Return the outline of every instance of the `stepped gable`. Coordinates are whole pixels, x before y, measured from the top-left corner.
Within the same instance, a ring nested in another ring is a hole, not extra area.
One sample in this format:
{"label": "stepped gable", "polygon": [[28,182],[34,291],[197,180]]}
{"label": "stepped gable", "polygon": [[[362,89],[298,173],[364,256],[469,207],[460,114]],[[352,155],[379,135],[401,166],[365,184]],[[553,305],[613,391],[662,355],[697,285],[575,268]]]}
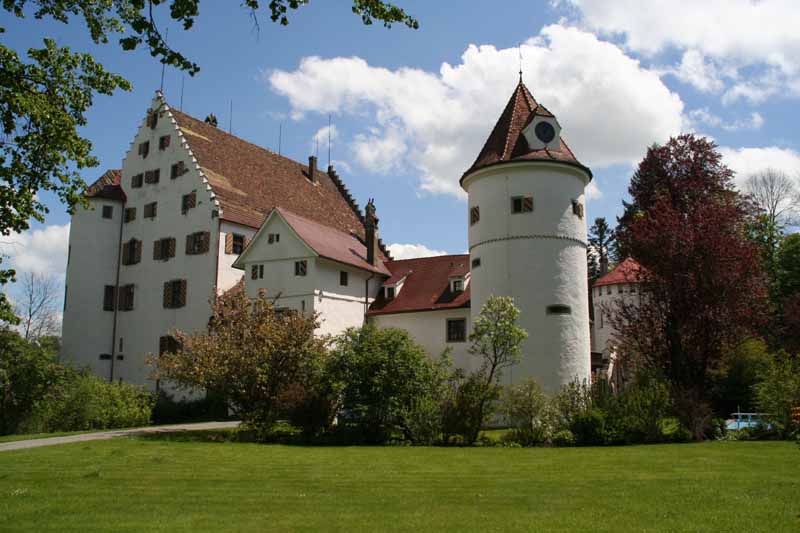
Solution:
{"label": "stepped gable", "polygon": [[363,217],[359,209],[335,172],[314,171],[313,182],[309,175],[309,167],[244,140],[175,109],[169,109],[220,204],[221,219],[258,229],[271,209],[279,205],[301,216],[364,239]]}
{"label": "stepped gable", "polygon": [[394,284],[405,278],[402,288],[393,299],[387,300],[382,291],[370,307],[367,315],[374,315],[413,312],[431,311],[445,309],[466,308],[470,307],[470,286],[466,285],[465,291],[454,293],[450,291],[450,277],[465,276],[469,271],[469,254],[462,254],[389,261],[385,263],[392,276],[383,284]]}
{"label": "stepped gable", "polygon": [[546,149],[534,150],[529,147],[527,140],[522,132],[533,120],[536,116],[542,116],[555,118],[553,114],[535,100],[521,79],[474,163],[462,176],[461,183],[468,174],[487,167],[508,162],[525,161],[546,161],[563,163],[579,167],[591,176],[591,171],[579,162],[563,138],[560,138],[561,150]]}
{"label": "stepped gable", "polygon": [[109,169],[103,175],[86,188],[85,196],[89,198],[102,198],[117,201],[126,202],[126,196],[120,184],[122,172],[120,169]]}

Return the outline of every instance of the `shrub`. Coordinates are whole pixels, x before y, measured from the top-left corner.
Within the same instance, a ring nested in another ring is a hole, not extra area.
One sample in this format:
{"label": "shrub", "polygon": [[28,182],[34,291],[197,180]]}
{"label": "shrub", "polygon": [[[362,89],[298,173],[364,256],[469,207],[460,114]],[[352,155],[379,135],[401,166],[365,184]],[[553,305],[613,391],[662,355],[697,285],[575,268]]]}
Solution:
{"label": "shrub", "polygon": [[546,421],[547,399],[538,383],[533,379],[529,379],[521,383],[505,388],[502,398],[502,410],[507,422],[512,429],[511,439],[521,444],[529,446],[545,442],[548,436],[547,419]]}
{"label": "shrub", "polygon": [[573,425],[579,416],[591,406],[591,389],[587,383],[576,380],[566,385],[565,385],[551,398],[549,412],[550,424],[554,433],[566,430],[571,432]]}
{"label": "shrub", "polygon": [[479,372],[467,374],[460,370],[456,370],[451,376],[448,382],[447,394],[443,404],[443,424],[442,431],[444,444],[473,444],[477,438],[471,436],[479,434],[484,422],[485,406],[482,411],[482,401],[490,405],[499,397],[499,388],[496,384],[487,388],[483,374]]}
{"label": "shrub", "polygon": [[571,426],[571,431],[574,436],[575,443],[581,445],[603,445],[609,443],[611,439],[610,433],[607,427],[605,413],[601,409],[595,408],[590,408],[578,413],[573,420]]}
{"label": "shrub", "polygon": [[158,393],[152,416],[153,424],[169,424],[204,421],[217,420],[228,418],[228,409],[224,399],[209,392],[200,398],[175,400],[173,396],[162,390]]}
{"label": "shrub", "polygon": [[141,387],[124,383],[110,383],[87,372],[78,372],[68,369],[66,378],[50,390],[36,404],[30,416],[23,425],[24,431],[37,432],[68,431],[110,429],[141,426],[149,424],[155,402],[154,396]]}
{"label": "shrub", "polygon": [[670,414],[671,402],[668,387],[664,382],[654,377],[640,376],[636,382],[621,392],[611,415],[619,421],[614,424],[620,428],[624,441],[628,443],[656,443],[664,440],[664,434],[662,428],[662,421]]}
{"label": "shrub", "polygon": [[355,431],[361,441],[372,443],[384,443],[398,430],[406,440],[417,443],[432,442],[432,435],[440,434],[441,416],[437,399],[441,397],[444,383],[446,362],[438,363],[431,361],[423,348],[416,344],[406,331],[394,328],[380,329],[368,324],[359,329],[351,328],[337,338],[327,367],[331,390],[338,391],[341,402],[340,423]]}
{"label": "shrub", "polygon": [[562,429],[554,433],[552,437],[552,443],[557,446],[571,446],[575,444],[575,436],[571,431],[566,429]]}
{"label": "shrub", "polygon": [[776,431],[784,438],[790,438],[793,432],[798,429],[798,424],[792,418],[791,408],[800,406],[800,359],[793,357],[781,352],[775,355],[761,375],[761,380],[755,387],[755,392],[758,408],[762,411],[768,413],[768,419]]}

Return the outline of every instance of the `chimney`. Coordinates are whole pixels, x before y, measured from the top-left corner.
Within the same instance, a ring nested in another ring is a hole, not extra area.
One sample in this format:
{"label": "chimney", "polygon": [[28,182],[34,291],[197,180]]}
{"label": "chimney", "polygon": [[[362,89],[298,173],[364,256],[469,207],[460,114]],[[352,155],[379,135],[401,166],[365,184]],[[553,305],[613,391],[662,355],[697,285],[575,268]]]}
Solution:
{"label": "chimney", "polygon": [[378,242],[378,221],[374,204],[374,199],[369,199],[365,209],[366,214],[365,219],[365,241],[367,252],[367,262],[374,266],[377,262]]}
{"label": "chimney", "polygon": [[316,181],[317,159],[316,156],[309,156],[308,172],[310,181],[314,184]]}

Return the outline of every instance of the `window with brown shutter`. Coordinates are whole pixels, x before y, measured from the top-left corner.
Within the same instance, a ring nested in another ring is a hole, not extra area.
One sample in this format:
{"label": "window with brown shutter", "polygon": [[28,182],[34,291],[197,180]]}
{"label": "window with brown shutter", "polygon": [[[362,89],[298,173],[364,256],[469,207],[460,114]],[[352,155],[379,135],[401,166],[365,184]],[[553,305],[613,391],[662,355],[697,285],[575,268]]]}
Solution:
{"label": "window with brown shutter", "polygon": [[152,111],[148,113],[147,122],[147,126],[154,130],[157,126],[158,120],[158,112],[156,111]]}
{"label": "window with brown shutter", "polygon": [[511,198],[511,211],[513,214],[517,214],[529,212],[533,211],[533,196],[515,196]]}
{"label": "window with brown shutter", "polygon": [[115,306],[115,302],[116,290],[115,286],[111,285],[106,285],[104,288],[104,295],[103,310],[108,311],[113,311]]}
{"label": "window with brown shutter", "polygon": [[166,353],[175,353],[181,349],[180,343],[176,338],[170,335],[166,335],[159,338],[159,355]]}
{"label": "window with brown shutter", "polygon": [[187,172],[187,169],[183,161],[179,161],[171,166],[171,172],[170,176],[172,180],[176,178],[179,177]]}
{"label": "window with brown shutter", "polygon": [[131,265],[139,263],[141,259],[141,241],[136,239],[132,239],[122,244],[122,265]]}
{"label": "window with brown shutter", "polygon": [[182,200],[182,214],[187,214],[188,210],[194,208],[196,205],[196,192],[192,191],[191,193],[183,195]]}
{"label": "window with brown shutter", "polygon": [[584,207],[582,203],[581,203],[577,200],[572,200],[572,203],[573,213],[580,218],[583,219],[584,215]]}
{"label": "window with brown shutter", "polygon": [[186,236],[186,248],[185,253],[188,255],[196,255],[208,252],[210,247],[210,232],[197,232]]}
{"label": "window with brown shutter", "polygon": [[148,156],[149,152],[149,141],[145,141],[145,142],[139,144],[138,149],[138,153],[143,157],[141,158],[145,158]]}
{"label": "window with brown shutter", "polygon": [[118,296],[118,309],[122,311],[128,311],[133,310],[134,304],[134,285],[130,284],[119,287]]}
{"label": "window with brown shutter", "polygon": [[160,169],[152,169],[154,170],[149,170],[145,172],[145,183],[150,184],[155,184],[159,183],[160,179]]}
{"label": "window with brown shutter", "polygon": [[170,309],[182,307],[186,305],[187,291],[187,284],[186,280],[173,280],[164,283],[163,294],[163,306]]}
{"label": "window with brown shutter", "polygon": [[166,261],[175,256],[175,238],[163,238],[158,240],[154,241],[153,255],[153,259]]}
{"label": "window with brown shutter", "polygon": [[131,182],[131,187],[134,188],[141,188],[143,184],[143,178],[144,178],[143,174],[140,173],[133,176],[132,175]]}
{"label": "window with brown shutter", "polygon": [[155,218],[157,215],[157,202],[152,202],[145,205],[143,214],[144,218]]}
{"label": "window with brown shutter", "polygon": [[245,245],[245,236],[238,234],[232,234],[232,253],[238,255],[242,253],[244,249]]}
{"label": "window with brown shutter", "polygon": [[473,225],[477,223],[480,219],[480,213],[479,206],[474,206],[470,208],[470,225]]}
{"label": "window with brown shutter", "polygon": [[128,223],[136,219],[136,208],[134,207],[130,207],[125,209],[124,218],[125,223]]}
{"label": "window with brown shutter", "polygon": [[170,138],[169,134],[164,136],[159,137],[159,150],[164,150],[168,147],[170,146]]}

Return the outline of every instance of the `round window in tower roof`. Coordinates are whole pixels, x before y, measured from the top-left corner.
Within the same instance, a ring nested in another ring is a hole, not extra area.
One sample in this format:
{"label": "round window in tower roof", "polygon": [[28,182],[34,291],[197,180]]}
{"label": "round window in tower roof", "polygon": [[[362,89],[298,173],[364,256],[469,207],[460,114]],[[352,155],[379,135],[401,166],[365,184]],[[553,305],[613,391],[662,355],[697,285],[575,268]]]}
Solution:
{"label": "round window in tower roof", "polygon": [[535,133],[538,139],[545,144],[550,143],[554,139],[555,135],[555,130],[552,124],[545,121],[543,121],[538,123],[535,127]]}

